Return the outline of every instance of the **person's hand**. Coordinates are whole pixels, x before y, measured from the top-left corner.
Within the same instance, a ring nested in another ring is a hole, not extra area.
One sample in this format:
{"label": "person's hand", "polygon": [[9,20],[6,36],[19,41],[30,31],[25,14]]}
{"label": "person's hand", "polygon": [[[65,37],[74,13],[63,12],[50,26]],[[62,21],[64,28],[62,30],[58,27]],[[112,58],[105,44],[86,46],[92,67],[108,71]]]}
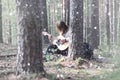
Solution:
{"label": "person's hand", "polygon": [[48,39],[51,40],[52,40],[52,35],[48,35]]}
{"label": "person's hand", "polygon": [[61,42],[63,45],[66,41],[66,39],[62,39]]}

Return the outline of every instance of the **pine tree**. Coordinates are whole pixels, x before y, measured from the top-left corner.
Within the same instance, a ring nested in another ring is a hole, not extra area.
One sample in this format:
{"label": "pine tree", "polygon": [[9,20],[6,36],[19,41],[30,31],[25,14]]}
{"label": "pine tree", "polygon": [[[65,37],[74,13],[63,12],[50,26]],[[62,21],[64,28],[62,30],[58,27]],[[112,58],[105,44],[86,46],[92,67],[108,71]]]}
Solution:
{"label": "pine tree", "polygon": [[42,29],[41,22],[41,18],[40,13],[41,15],[40,6],[40,1],[38,0],[17,0],[17,12],[18,16],[17,14],[18,21],[17,25],[18,29],[18,46],[17,63],[17,72],[18,74],[27,73],[38,73],[44,71],[43,67],[42,58],[42,36],[41,38],[42,34],[41,33]]}
{"label": "pine tree", "polygon": [[109,7],[110,5],[109,4],[109,0],[107,0],[107,6],[106,19],[106,26],[107,30],[106,28],[107,32],[107,44],[110,45],[110,13],[109,9],[110,11]]}
{"label": "pine tree", "polygon": [[[47,12],[47,7],[46,0],[40,0],[40,4],[41,8],[40,6],[41,10],[41,19],[42,23],[41,23],[43,30],[44,31],[48,32],[48,25]],[[49,43],[49,41],[46,35],[45,37],[44,35],[43,40],[44,43]]]}
{"label": "pine tree", "polygon": [[92,0],[92,9],[91,22],[91,28],[92,26],[91,31],[92,29],[91,34],[91,44],[93,48],[98,48],[99,44],[99,0]]}
{"label": "pine tree", "polygon": [[12,44],[12,28],[11,24],[10,13],[11,10],[10,7],[11,9],[10,4],[10,0],[8,0],[7,4],[8,12],[8,44]]}
{"label": "pine tree", "polygon": [[74,59],[77,55],[77,57],[81,56],[82,52],[82,48],[83,38],[83,0],[70,0],[70,12],[71,10],[70,17],[70,41],[71,39],[70,44],[69,50],[68,54],[69,52],[68,56],[70,59]]}
{"label": "pine tree", "polygon": [[2,32],[2,0],[0,0],[0,43],[3,43],[3,39]]}

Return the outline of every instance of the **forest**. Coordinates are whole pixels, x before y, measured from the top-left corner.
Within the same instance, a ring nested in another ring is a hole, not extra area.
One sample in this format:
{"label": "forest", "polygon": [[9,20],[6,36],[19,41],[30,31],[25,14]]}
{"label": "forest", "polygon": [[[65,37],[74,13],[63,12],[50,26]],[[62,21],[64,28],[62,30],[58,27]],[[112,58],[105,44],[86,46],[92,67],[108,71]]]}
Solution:
{"label": "forest", "polygon": [[0,0],[0,80],[120,80],[120,34],[120,0]]}

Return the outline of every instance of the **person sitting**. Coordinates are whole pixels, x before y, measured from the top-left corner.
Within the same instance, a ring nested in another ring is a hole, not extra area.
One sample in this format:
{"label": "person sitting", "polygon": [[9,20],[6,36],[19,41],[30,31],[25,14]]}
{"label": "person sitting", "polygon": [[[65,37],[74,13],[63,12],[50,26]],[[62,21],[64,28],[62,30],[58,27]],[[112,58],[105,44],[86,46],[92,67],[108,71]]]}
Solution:
{"label": "person sitting", "polygon": [[[58,22],[56,27],[57,29],[57,31],[59,35],[57,38],[57,40],[54,40],[52,35],[48,34],[48,37],[51,42],[52,40],[52,42],[48,47],[46,51],[46,55],[48,53],[56,54],[60,54],[64,56],[67,56],[68,54],[69,43],[72,41],[69,39],[70,37],[69,27],[66,25],[64,21],[59,21],[61,22]],[[92,49],[90,44],[86,42],[83,42],[82,45],[82,51],[83,53],[81,55],[82,58],[90,60],[90,58],[91,60],[94,54],[93,51],[93,49]]]}
{"label": "person sitting", "polygon": [[[46,53],[59,54],[64,55],[62,56],[67,56],[68,54],[69,40],[69,31],[68,33],[69,28],[65,23],[64,21],[59,21],[61,22],[58,22],[56,27],[57,29],[57,31],[59,35],[57,38],[57,40],[54,40],[48,47],[46,51]],[[50,35],[48,36],[49,40],[52,40],[54,38],[52,37],[54,36]]]}

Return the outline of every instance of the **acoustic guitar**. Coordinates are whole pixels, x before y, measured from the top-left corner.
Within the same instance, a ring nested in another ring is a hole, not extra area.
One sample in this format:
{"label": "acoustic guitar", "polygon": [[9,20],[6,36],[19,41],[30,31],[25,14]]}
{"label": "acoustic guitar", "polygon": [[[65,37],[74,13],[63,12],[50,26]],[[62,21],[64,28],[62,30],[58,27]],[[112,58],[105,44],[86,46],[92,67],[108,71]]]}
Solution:
{"label": "acoustic guitar", "polygon": [[[65,40],[65,37],[61,35],[60,36],[56,36],[58,37],[56,38],[52,36],[52,40],[51,38],[50,42],[58,47],[58,49],[62,51],[67,49],[69,47],[69,43],[70,42],[66,41],[64,43],[60,40]],[[52,35],[46,32],[42,32],[43,35],[47,36],[51,36]]]}

